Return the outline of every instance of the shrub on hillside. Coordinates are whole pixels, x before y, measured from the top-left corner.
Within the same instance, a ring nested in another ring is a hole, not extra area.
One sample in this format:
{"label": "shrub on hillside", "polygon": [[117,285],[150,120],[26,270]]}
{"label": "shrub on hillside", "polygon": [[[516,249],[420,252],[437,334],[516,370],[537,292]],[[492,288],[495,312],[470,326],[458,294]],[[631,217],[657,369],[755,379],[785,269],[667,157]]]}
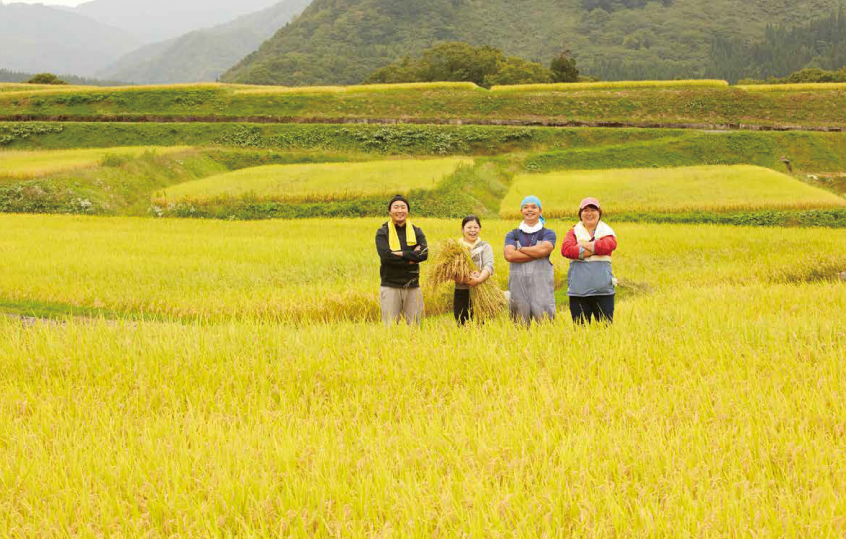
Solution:
{"label": "shrub on hillside", "polygon": [[61,85],[65,85],[68,83],[54,74],[50,73],[40,73],[35,75],[25,82],[29,84],[38,84]]}
{"label": "shrub on hillside", "polygon": [[580,78],[579,71],[576,66],[576,60],[572,56],[569,50],[564,49],[551,61],[550,68],[553,82],[560,83],[579,82]]}
{"label": "shrub on hillside", "polygon": [[553,75],[551,71],[538,63],[532,62],[516,57],[509,57],[498,72],[487,78],[485,86],[490,87],[496,85],[539,84],[549,83],[553,82]]}

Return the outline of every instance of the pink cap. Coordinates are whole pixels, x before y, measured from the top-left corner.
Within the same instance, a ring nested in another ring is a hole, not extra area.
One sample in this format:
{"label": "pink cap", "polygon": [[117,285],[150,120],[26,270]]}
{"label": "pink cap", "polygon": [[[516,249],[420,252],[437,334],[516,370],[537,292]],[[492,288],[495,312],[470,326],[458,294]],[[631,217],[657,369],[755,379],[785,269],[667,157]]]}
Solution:
{"label": "pink cap", "polygon": [[595,206],[598,210],[602,210],[598,200],[592,197],[587,197],[581,201],[579,210],[580,212],[586,207],[590,205]]}

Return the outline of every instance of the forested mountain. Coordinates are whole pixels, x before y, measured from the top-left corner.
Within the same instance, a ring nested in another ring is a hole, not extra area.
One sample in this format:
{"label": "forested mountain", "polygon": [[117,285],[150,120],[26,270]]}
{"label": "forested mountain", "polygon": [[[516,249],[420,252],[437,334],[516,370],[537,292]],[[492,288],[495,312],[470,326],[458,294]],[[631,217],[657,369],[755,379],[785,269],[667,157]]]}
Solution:
{"label": "forested mountain", "polygon": [[178,38],[145,46],[130,53],[99,73],[100,77],[140,83],[166,83],[212,81],[246,55],[256,49],[266,39],[300,13],[311,0],[284,0],[271,7],[261,11],[240,17],[232,22],[207,29],[194,31]]}
{"label": "forested mountain", "polygon": [[835,71],[846,66],[846,13],[842,6],[837,12],[803,25],[790,28],[782,26],[767,26],[763,39],[751,42],[738,38],[720,38],[713,41],[711,51],[711,64],[708,70],[708,76],[727,79],[733,81],[741,78],[764,79],[776,78],[807,68],[817,68],[831,71]]}
{"label": "forested mountain", "polygon": [[694,78],[706,76],[712,67],[712,47],[716,40],[743,40],[754,43],[763,40],[768,25],[797,26],[827,16],[839,7],[839,0],[417,0],[413,2],[389,0],[315,0],[296,21],[282,29],[223,76],[223,81],[295,85],[359,83],[376,69],[442,41],[464,41],[474,45],[492,45],[508,54],[547,64],[565,43],[576,55],[581,73],[608,79]]}
{"label": "forested mountain", "polygon": [[195,30],[229,22],[242,15],[256,12],[274,5],[279,0],[94,0],[80,5],[70,11],[122,29],[138,39],[142,43],[151,43],[174,38]]}
{"label": "forested mountain", "polygon": [[116,28],[73,13],[39,4],[0,4],[0,67],[14,71],[68,73],[87,76],[139,45],[138,41]]}

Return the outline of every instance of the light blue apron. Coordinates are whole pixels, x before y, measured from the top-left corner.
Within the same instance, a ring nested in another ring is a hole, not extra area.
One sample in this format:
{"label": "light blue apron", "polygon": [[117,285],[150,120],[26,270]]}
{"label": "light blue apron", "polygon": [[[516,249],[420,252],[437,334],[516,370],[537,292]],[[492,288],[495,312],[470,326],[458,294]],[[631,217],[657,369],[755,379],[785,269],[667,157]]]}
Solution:
{"label": "light blue apron", "polygon": [[[511,263],[509,275],[510,309],[512,317],[517,321],[521,321],[528,324],[533,320],[554,319],[556,312],[554,277],[554,267],[547,257],[523,263]],[[518,238],[527,235],[523,233],[518,235]],[[517,246],[522,246],[519,241]]]}

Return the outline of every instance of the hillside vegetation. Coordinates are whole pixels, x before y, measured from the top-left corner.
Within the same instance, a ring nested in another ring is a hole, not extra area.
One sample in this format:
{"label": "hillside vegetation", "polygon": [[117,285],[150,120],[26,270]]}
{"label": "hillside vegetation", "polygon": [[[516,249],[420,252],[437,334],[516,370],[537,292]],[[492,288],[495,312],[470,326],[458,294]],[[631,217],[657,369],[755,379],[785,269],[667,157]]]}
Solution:
{"label": "hillside vegetation", "polygon": [[588,0],[524,0],[518,10],[508,0],[422,0],[411,3],[399,3],[388,0],[315,0],[297,21],[284,28],[225,74],[223,80],[230,82],[295,85],[346,84],[362,82],[371,72],[407,55],[415,55],[439,41],[464,41],[474,45],[491,45],[509,54],[548,65],[560,49],[564,38],[567,47],[576,53],[580,71],[606,79],[702,78],[708,75],[712,43],[716,37],[762,41],[768,24],[798,25],[827,16],[838,7],[838,0],[803,0],[799,3],[782,0],[676,0],[660,2],[600,2]]}

